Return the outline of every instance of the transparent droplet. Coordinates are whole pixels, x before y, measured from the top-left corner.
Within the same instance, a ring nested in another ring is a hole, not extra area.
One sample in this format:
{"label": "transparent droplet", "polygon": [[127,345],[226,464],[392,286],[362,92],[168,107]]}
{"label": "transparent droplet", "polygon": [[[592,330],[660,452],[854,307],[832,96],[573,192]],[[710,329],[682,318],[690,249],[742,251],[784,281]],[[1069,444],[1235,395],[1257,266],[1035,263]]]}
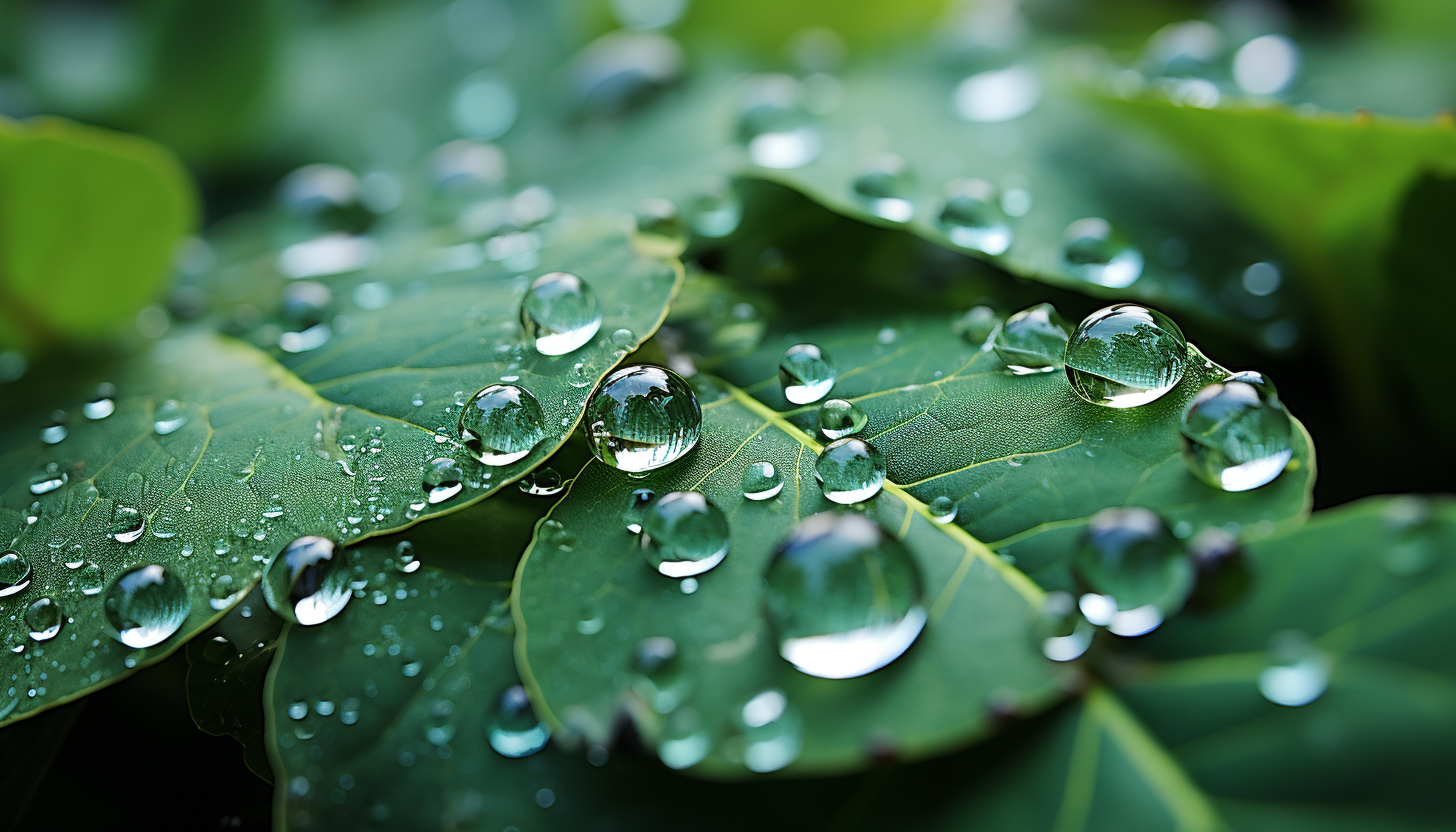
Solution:
{"label": "transparent droplet", "polygon": [[676,461],[697,445],[703,415],[697,398],[687,383],[672,370],[648,365],[631,365],[615,371],[604,380],[587,403],[584,418],[585,431],[593,454],[602,461],[623,471],[638,473],[657,469]]}
{"label": "transparent droplet", "polygon": [[1299,65],[1299,51],[1297,45],[1285,35],[1269,34],[1254,38],[1239,48],[1233,57],[1232,72],[1235,83],[1248,94],[1255,95],[1274,95],[1289,85],[1296,75]]}
{"label": "transparent droplet", "polygon": [[1135,282],[1142,273],[1144,262],[1143,254],[1105,219],[1090,217],[1071,222],[1064,232],[1063,254],[1064,266],[1075,276],[1090,283],[1111,288],[1125,288]]}
{"label": "transparent droplet", "polygon": [[109,633],[126,646],[139,649],[153,646],[162,642],[178,631],[190,613],[191,605],[184,582],[159,565],[146,565],[123,572],[105,593],[104,606]]}
{"label": "transparent droplet", "polygon": [[611,334],[610,338],[614,347],[621,351],[627,351],[633,348],[636,342],[636,337],[632,330],[624,327],[614,330]]}
{"label": "transparent droplet", "polygon": [[128,544],[136,541],[141,538],[145,530],[146,522],[144,518],[137,509],[117,504],[114,508],[112,519],[108,536],[120,543]]}
{"label": "transparent droplet", "polygon": [[680,707],[671,714],[658,742],[658,756],[665,766],[674,770],[681,770],[691,767],[706,758],[712,747],[712,736],[704,729],[700,715],[694,709]]}
{"label": "transparent droplet", "polygon": [[995,188],[983,180],[959,180],[947,186],[944,203],[937,219],[942,232],[956,245],[995,256],[1005,253],[1011,246],[1014,236],[996,199]]}
{"label": "transparent droplet", "polygon": [[1042,303],[1010,316],[996,332],[992,339],[992,349],[1013,373],[1022,374],[1053,371],[1061,367],[1071,329],[1050,303]]}
{"label": "transparent droplet", "polygon": [[798,80],[789,75],[764,75],[753,79],[749,87],[746,105],[739,118],[737,133],[739,141],[745,145],[749,158],[756,164],[766,168],[789,169],[802,167],[818,157],[822,144],[822,138],[812,116],[804,107],[802,86]]}
{"label": "transparent droplet", "polygon": [[837,377],[837,371],[829,358],[818,346],[811,344],[798,344],[787,349],[779,360],[779,378],[786,399],[793,404],[808,404],[824,398],[831,390]]}
{"label": "transparent droplet", "polygon": [[451,98],[450,109],[451,123],[460,134],[472,138],[486,140],[494,139],[505,133],[515,122],[519,108],[515,93],[507,82],[490,70],[482,70],[464,78],[456,88]]}
{"label": "transparent droplet", "polygon": [[967,77],[956,88],[953,95],[953,109],[960,118],[970,122],[990,123],[1014,120],[1030,112],[1041,99],[1041,84],[1035,72],[1028,67],[1017,65],[1000,69],[981,72]]}
{"label": "transparent droplet", "polygon": [[1052,661],[1065,662],[1074,660],[1082,656],[1092,644],[1094,627],[1078,613],[1076,600],[1072,594],[1064,591],[1053,591],[1045,595],[1037,612],[1033,631],[1040,644],[1042,653]]}
{"label": "transparent droplet", "polygon": [[216,610],[227,609],[236,597],[241,588],[236,580],[230,574],[222,573],[215,577],[209,586],[209,605]]}
{"label": "transparent droplet", "polygon": [[[1180,610],[1193,587],[1194,569],[1180,542],[1156,514],[1144,508],[1109,508],[1097,513],[1088,523],[1074,565],[1079,581],[1093,592],[1112,599],[1114,606],[1108,615],[1086,614],[1090,621],[1107,626],[1119,635],[1133,635],[1140,617],[1149,620],[1156,614],[1155,628],[1164,615]],[[1110,621],[1113,615],[1130,612],[1147,607],[1148,612],[1125,618],[1119,625]]]}
{"label": "transparent droplet", "polygon": [[47,641],[55,637],[60,631],[66,619],[58,603],[49,597],[41,597],[32,602],[25,610],[24,619],[31,639],[37,642]]}
{"label": "transparent droplet", "polygon": [[958,512],[957,503],[950,497],[942,495],[934,498],[927,505],[927,509],[933,521],[939,524],[944,525],[954,522]]}
{"label": "transparent droplet", "polygon": [[815,464],[815,475],[826,498],[839,504],[852,504],[868,500],[880,492],[886,477],[886,466],[883,456],[871,445],[856,437],[848,437],[832,442],[823,449]]}
{"label": "transparent droplet", "polygon": [[56,470],[48,470],[31,477],[29,484],[29,492],[34,495],[42,495],[59,489],[67,482],[68,476],[65,472]]}
{"label": "transparent droplet", "polygon": [[548,466],[533,470],[523,477],[518,483],[519,489],[524,493],[534,496],[550,497],[561,493],[565,487],[561,475],[553,468]]}
{"label": "transparent droplet", "polygon": [[578,633],[582,635],[594,635],[602,630],[605,625],[605,616],[600,604],[595,598],[589,598],[581,604],[575,626]]}
{"label": "transparent droplet", "polygon": [[726,237],[737,229],[742,219],[743,210],[742,205],[728,180],[722,177],[715,177],[705,182],[700,192],[689,205],[690,224],[694,233],[701,237],[715,239]]}
{"label": "transparent droplet", "polygon": [[633,246],[640,252],[657,257],[678,257],[686,250],[688,242],[688,231],[687,224],[674,203],[667,199],[651,198],[639,203],[634,218]]}
{"label": "transparent droplet", "polygon": [[676,578],[698,575],[718,565],[728,553],[729,528],[726,516],[701,493],[677,491],[665,495],[651,503],[644,512],[642,524],[645,545],[649,562],[661,575]]}
{"label": "transparent droplet", "polygon": [[671,713],[686,699],[691,690],[691,680],[683,669],[675,641],[667,636],[657,636],[644,639],[637,644],[633,652],[633,668],[636,673],[632,688],[654,711],[664,714]]}
{"label": "transparent droplet", "polygon": [[115,400],[117,393],[116,387],[109,383],[102,383],[97,388],[92,398],[82,405],[82,412],[85,417],[92,420],[99,420],[110,416],[115,410]]}
{"label": "transparent droplet", "polygon": [[459,435],[481,463],[493,466],[503,466],[523,459],[546,435],[545,416],[536,398],[528,390],[512,384],[493,384],[477,392],[462,409],[459,421]]}
{"label": "transparent droplet", "polygon": [[176,431],[185,425],[187,421],[187,414],[183,405],[176,400],[168,399],[155,411],[153,426],[155,433],[159,435],[168,435]]}
{"label": "transparent droplet", "polygon": [[536,717],[524,688],[520,685],[513,685],[500,695],[488,731],[488,740],[492,748],[500,755],[510,758],[518,758],[537,753],[545,747],[550,737],[550,728]]}
{"label": "transparent droplet", "polygon": [[782,769],[794,761],[802,750],[803,740],[802,714],[787,699],[783,691],[769,688],[749,699],[734,715],[730,754],[741,761],[749,770],[762,773]]}
{"label": "transparent droplet", "polygon": [[39,436],[42,442],[49,445],[58,444],[68,436],[69,431],[65,421],[66,417],[64,411],[57,410],[52,412],[46,424],[40,429]]}
{"label": "transparent droplet", "polygon": [[886,153],[875,156],[851,182],[851,189],[856,201],[870,213],[882,218],[896,222],[905,222],[912,218],[914,211],[914,180],[904,159],[896,154]]}
{"label": "transparent droplet", "polygon": [[527,338],[540,354],[552,356],[568,354],[583,346],[597,334],[603,318],[598,300],[590,285],[576,275],[564,272],[551,272],[536,278],[529,287],[520,307],[520,319]]}
{"label": "transparent droplet", "polygon": [[352,596],[349,585],[349,569],[341,546],[328,538],[316,536],[303,536],[293,541],[271,559],[265,568],[262,587],[265,601],[273,611],[288,621],[310,626],[320,624],[332,618],[342,610]]}
{"label": "transparent droplet", "polygon": [[633,534],[641,533],[643,514],[648,506],[656,497],[655,491],[647,488],[638,488],[633,491],[630,503],[622,515],[628,531]]}
{"label": "transparent droplet", "polygon": [[1208,385],[1198,392],[1183,410],[1180,426],[1183,437],[1184,458],[1192,472],[1203,481],[1225,491],[1238,492],[1257,488],[1274,480],[1287,466],[1293,454],[1291,420],[1272,387],[1257,373],[1240,373],[1223,382]]}
{"label": "transparent droplet", "polygon": [[31,566],[21,553],[12,549],[0,553],[0,599],[9,596],[19,593],[29,586],[32,578]]}
{"label": "transparent droplet", "polygon": [[771,462],[763,461],[752,464],[745,469],[742,478],[742,489],[744,497],[749,500],[758,501],[770,499],[778,495],[784,487],[784,478]]}
{"label": "transparent droplet", "polygon": [[855,403],[842,399],[829,399],[820,406],[818,417],[820,432],[831,441],[858,433],[867,425],[867,415]]}
{"label": "transparent droplet", "polygon": [[1118,304],[1094,312],[1081,322],[1069,340],[1064,355],[1065,368],[1073,390],[1087,402],[1115,408],[1136,407],[1154,401],[1173,389],[1182,378],[1187,358],[1187,342],[1178,326],[1159,312],[1133,304]]}
{"label": "transparent droplet", "polygon": [[92,596],[100,593],[105,587],[105,571],[98,565],[88,561],[79,568],[77,575],[77,583],[84,596]]}
{"label": "transparent droplet", "polygon": [[421,482],[429,504],[434,505],[447,501],[458,495],[463,489],[464,476],[457,462],[452,459],[443,457],[431,460],[426,466]]}
{"label": "transparent droplet", "polygon": [[824,512],[803,520],[780,547],[765,574],[765,610],[777,636],[780,655],[804,673],[824,678],[842,679],[865,675],[890,663],[906,651],[920,633],[928,617],[922,603],[922,582],[919,568],[905,546],[863,515]]}
{"label": "transparent droplet", "polygon": [[1287,629],[1276,634],[1271,641],[1270,664],[1259,675],[1257,685],[1261,694],[1271,702],[1289,707],[1304,706],[1318,699],[1328,688],[1331,663],[1329,656],[1318,650],[1305,633]]}

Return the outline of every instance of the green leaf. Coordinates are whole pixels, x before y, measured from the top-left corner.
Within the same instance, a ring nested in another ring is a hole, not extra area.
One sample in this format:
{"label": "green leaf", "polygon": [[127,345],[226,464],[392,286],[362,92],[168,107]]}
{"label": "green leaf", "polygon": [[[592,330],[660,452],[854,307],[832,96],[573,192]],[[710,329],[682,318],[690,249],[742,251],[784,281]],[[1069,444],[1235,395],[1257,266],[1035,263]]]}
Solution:
{"label": "green leaf", "polygon": [[[1157,512],[1180,533],[1188,536],[1202,527],[1239,524],[1245,537],[1266,536],[1281,526],[1298,525],[1309,510],[1314,477],[1313,446],[1301,426],[1296,432],[1296,450],[1289,468],[1270,485],[1244,493],[1225,493],[1196,480],[1183,463],[1178,422],[1182,408],[1205,384],[1223,377],[1225,372],[1191,347],[1185,378],[1166,396],[1140,408],[1114,410],[1089,404],[1074,395],[1063,372],[1011,375],[996,354],[962,338],[945,318],[918,317],[804,329],[772,339],[747,357],[729,359],[712,369],[805,430],[817,430],[818,403],[794,408],[784,399],[777,377],[777,361],[787,347],[804,342],[817,344],[836,362],[840,374],[830,395],[856,403],[869,417],[862,435],[885,455],[890,479],[923,503],[945,495],[957,503],[956,523],[991,549],[1010,555],[1019,569],[1050,590],[1071,588],[1067,565],[1083,526],[1099,509],[1116,506],[1144,506]],[[883,323],[890,330],[885,337],[869,336]]]}
{"label": "green leaf", "polygon": [[188,668],[186,680],[188,706],[194,722],[204,731],[215,736],[231,736],[244,746],[244,761],[249,769],[263,779],[272,781],[264,729],[264,713],[261,698],[265,677],[273,659],[276,643],[284,622],[268,610],[259,590],[255,589],[203,635],[188,642],[186,649]]}
{"label": "green leaf", "polygon": [[48,117],[17,122],[0,117],[0,346],[34,349],[73,340],[94,340],[130,318],[163,289],[177,243],[197,223],[197,201],[190,178],[170,151],[145,139]]}
{"label": "green leaf", "polygon": [[[28,589],[0,599],[0,623],[8,650],[0,658],[0,709],[9,721],[79,695],[164,656],[222,614],[211,602],[215,578],[226,573],[238,592],[256,579],[261,563],[301,534],[325,534],[347,543],[461,508],[520,476],[549,456],[573,429],[594,384],[633,344],[617,345],[610,334],[628,328],[638,343],[656,329],[680,280],[680,265],[636,255],[613,222],[605,227],[579,224],[540,251],[541,271],[566,270],[582,275],[596,290],[605,319],[594,341],[567,356],[546,357],[523,345],[516,310],[528,280],[499,264],[419,280],[414,265],[332,279],[334,295],[346,298],[365,281],[384,281],[396,300],[378,310],[350,309],[332,319],[338,332],[316,350],[291,355],[208,332],[186,330],[133,357],[86,367],[37,368],[5,399],[0,447],[0,530],[33,569]],[[100,567],[107,585],[130,566],[158,563],[185,581],[194,609],[181,632],[156,647],[133,652],[106,635],[102,595],[84,595],[80,586],[90,568],[68,569],[65,563],[88,562]],[[546,436],[528,456],[493,470],[474,462],[455,431],[461,404],[476,390],[510,375],[535,394],[546,416]],[[461,469],[461,494],[431,505],[420,482],[427,462],[455,458]],[[54,599],[70,619],[49,642],[32,641],[22,613],[42,596]],[[74,411],[103,380],[116,384],[115,413],[98,421]],[[116,506],[137,510],[147,527],[133,544],[108,537]],[[37,440],[47,412],[58,405],[67,408],[67,437],[54,446]],[[158,414],[169,399],[179,402],[186,422],[163,436],[155,428]],[[32,480],[53,481],[65,475],[65,486],[46,492]],[[248,337],[277,332],[267,320]]]}
{"label": "green leaf", "polygon": [[[801,674],[781,659],[762,613],[760,575],[776,548],[801,518],[834,508],[815,483],[813,464],[821,445],[740,390],[728,389],[704,404],[703,443],[684,461],[635,480],[599,462],[588,463],[549,517],[561,530],[538,535],[518,568],[514,598],[517,666],[543,716],[557,729],[580,733],[591,743],[606,743],[622,711],[638,717],[638,730],[653,744],[664,726],[631,692],[631,660],[636,642],[650,636],[671,636],[694,691],[688,700],[716,748],[693,772],[727,778],[744,774],[741,760],[729,760],[721,748],[731,714],[766,688],[780,688],[803,714],[803,750],[787,770],[802,775],[860,768],[886,747],[908,760],[933,754],[986,734],[997,712],[1035,712],[1056,698],[1067,676],[1042,657],[1031,629],[1040,590],[960,529],[935,524],[923,504],[892,484],[866,505],[870,518],[905,542],[923,573],[930,621],[917,643],[888,669],[858,679],[824,680]],[[728,514],[731,536],[728,556],[689,594],[651,568],[621,517],[639,486],[658,493],[697,489]],[[775,498],[755,503],[742,497],[743,469],[766,460],[785,476],[784,490]],[[701,396],[713,395],[714,381],[699,386]]]}
{"label": "green leaf", "polygon": [[[1216,795],[1252,802],[1340,802],[1356,810],[1414,825],[1448,820],[1456,806],[1445,784],[1452,743],[1456,740],[1456,657],[1446,636],[1456,624],[1456,508],[1451,499],[1376,498],[1316,514],[1306,526],[1288,535],[1251,544],[1248,551],[1256,575],[1253,594],[1241,605],[1218,614],[1179,617],[1142,643],[1157,662],[1124,669],[1123,690],[1132,706],[1204,788]],[[1261,675],[1275,660],[1272,650],[1293,631],[1307,635],[1313,647],[1313,680],[1327,679],[1328,689],[1300,708],[1277,705],[1260,695]]]}

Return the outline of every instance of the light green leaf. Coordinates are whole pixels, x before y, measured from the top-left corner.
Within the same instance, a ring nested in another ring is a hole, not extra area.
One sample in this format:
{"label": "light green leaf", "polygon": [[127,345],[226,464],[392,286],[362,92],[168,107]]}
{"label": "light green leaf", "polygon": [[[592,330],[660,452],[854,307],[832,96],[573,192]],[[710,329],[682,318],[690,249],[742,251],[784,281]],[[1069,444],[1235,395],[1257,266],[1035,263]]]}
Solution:
{"label": "light green leaf", "polygon": [[[379,310],[348,308],[331,319],[337,332],[320,348],[295,354],[260,349],[226,336],[186,329],[137,356],[77,369],[37,368],[4,403],[4,432],[0,439],[0,531],[32,568],[28,588],[0,599],[0,623],[8,650],[0,658],[0,709],[9,721],[81,694],[166,655],[218,617],[231,600],[212,601],[214,579],[225,573],[239,592],[254,580],[262,563],[300,534],[326,534],[345,543],[409,526],[418,519],[456,510],[512,481],[544,460],[572,432],[594,383],[628,350],[655,330],[681,277],[679,264],[636,255],[614,222],[605,227],[580,224],[540,250],[541,266],[524,276],[497,264],[420,280],[416,264],[332,279],[334,296],[346,299],[360,283],[383,281],[396,299]],[[127,568],[157,563],[184,580],[193,611],[179,634],[154,647],[133,652],[108,636],[101,595],[83,593],[93,574],[94,563],[108,586]],[[527,457],[492,469],[475,462],[455,431],[461,406],[474,391],[509,376],[534,394],[545,413],[545,437]],[[555,270],[574,271],[595,288],[605,318],[591,343],[566,356],[545,357],[524,345],[516,312],[530,275]],[[69,619],[53,639],[35,642],[23,618],[29,604],[52,597]],[[437,459],[457,460],[460,492],[431,504],[421,483],[426,464]],[[115,413],[96,420],[76,411],[102,380],[116,384]],[[117,508],[134,509],[147,526],[133,543],[108,537]],[[66,407],[65,438],[55,445],[38,441],[46,411]],[[184,423],[174,426],[168,401],[177,401]],[[630,339],[611,336],[620,327],[635,333]],[[267,321],[249,337],[270,331]]]}
{"label": "light green leaf", "polygon": [[170,151],[145,139],[48,117],[17,122],[0,117],[0,345],[33,349],[69,341],[94,340],[126,321],[162,290],[177,243],[197,222],[198,207],[191,179]]}

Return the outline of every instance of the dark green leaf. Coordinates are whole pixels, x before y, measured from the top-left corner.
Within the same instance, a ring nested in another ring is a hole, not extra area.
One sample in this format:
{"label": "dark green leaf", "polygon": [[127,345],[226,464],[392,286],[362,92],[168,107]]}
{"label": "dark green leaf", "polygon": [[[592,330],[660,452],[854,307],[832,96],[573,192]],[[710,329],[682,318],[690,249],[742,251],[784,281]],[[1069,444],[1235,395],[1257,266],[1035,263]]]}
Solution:
{"label": "dark green leaf", "polygon": [[271,781],[264,729],[264,712],[261,700],[265,677],[273,659],[275,644],[284,623],[266,607],[260,591],[256,589],[234,607],[207,632],[187,644],[187,699],[193,720],[203,731],[216,736],[231,736],[243,745],[246,765],[258,776]]}

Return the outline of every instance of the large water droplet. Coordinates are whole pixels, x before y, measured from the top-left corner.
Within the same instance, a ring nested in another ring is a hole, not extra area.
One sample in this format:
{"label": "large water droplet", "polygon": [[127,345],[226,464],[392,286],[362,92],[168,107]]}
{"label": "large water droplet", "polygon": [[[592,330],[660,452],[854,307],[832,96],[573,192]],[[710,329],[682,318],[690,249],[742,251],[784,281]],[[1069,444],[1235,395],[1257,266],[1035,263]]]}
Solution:
{"label": "large water droplet", "polygon": [[1048,302],[1029,308],[1010,316],[996,332],[992,340],[992,348],[1012,372],[1019,374],[1053,371],[1061,366],[1071,329]]}
{"label": "large water droplet", "polygon": [[110,634],[126,646],[139,649],[153,646],[160,643],[178,631],[190,613],[191,607],[184,582],[159,565],[148,565],[124,571],[105,594],[104,608]]}
{"label": "large water droplet", "polygon": [[1031,111],[1041,99],[1041,85],[1034,71],[1027,67],[1019,65],[977,73],[966,78],[956,87],[953,97],[953,107],[956,114],[966,121],[984,123],[1002,122],[1016,119]]}
{"label": "large water droplet", "polygon": [[1271,385],[1259,373],[1240,373],[1223,382],[1209,385],[1200,390],[1183,410],[1180,427],[1184,440],[1184,458],[1194,474],[1207,483],[1225,491],[1238,492],[1260,487],[1274,480],[1287,466],[1293,454],[1291,420]]}
{"label": "large water droplet", "polygon": [[589,342],[599,330],[603,318],[596,294],[586,282],[576,275],[564,272],[552,272],[540,276],[532,282],[521,304],[520,318],[527,338],[541,354],[551,356],[568,354]]}
{"label": "large water droplet", "polygon": [[460,436],[483,464],[495,466],[507,465],[523,458],[545,437],[545,417],[537,399],[528,391],[513,384],[495,384],[478,391],[463,408],[459,421]]}
{"label": "large water droplet", "polygon": [[49,597],[42,597],[32,602],[25,610],[24,619],[31,639],[38,642],[46,641],[55,637],[60,631],[66,619],[58,603]]}
{"label": "large water droplet", "polygon": [[488,739],[491,746],[498,754],[510,758],[518,758],[537,753],[545,747],[550,737],[550,729],[536,717],[523,686],[515,685],[501,693],[488,730]]}
{"label": "large water droplet", "polygon": [[1106,625],[1118,635],[1137,635],[1155,628],[1164,615],[1180,609],[1193,587],[1194,568],[1178,540],[1158,516],[1145,508],[1109,508],[1098,513],[1089,521],[1074,564],[1079,580],[1093,592],[1110,600],[1111,606],[1104,614],[1089,611],[1089,603],[1098,611],[1108,602],[1082,599],[1083,612],[1093,623]]}
{"label": "large water droplet", "polygon": [[744,765],[754,772],[770,772],[784,768],[796,759],[802,749],[802,717],[780,689],[768,689],[749,699],[735,715],[732,756],[741,756]]}
{"label": "large water droplet", "polygon": [[458,495],[463,489],[464,476],[457,462],[447,457],[432,459],[426,466],[422,479],[422,487],[426,494],[428,503],[432,505],[444,502]]}
{"label": "large water droplet", "polygon": [[175,432],[187,423],[187,414],[183,405],[176,400],[168,399],[159,406],[154,414],[153,428],[156,434],[165,436]]}
{"label": "large water droplet", "polygon": [[1064,356],[1065,368],[1073,390],[1085,401],[1114,408],[1136,407],[1154,401],[1173,389],[1184,374],[1188,345],[1177,325],[1157,311],[1133,304],[1116,304],[1093,313],[1080,323],[1068,342]]}
{"label": "large water droplet", "polygon": [[1093,217],[1078,220],[1068,225],[1064,233],[1063,257],[1065,266],[1074,275],[1093,284],[1113,288],[1124,288],[1135,282],[1142,273],[1144,262],[1141,252],[1105,219]]}
{"label": "large water droplet", "polygon": [[27,560],[17,550],[7,550],[0,554],[0,599],[20,592],[27,588],[31,581],[32,570]]}
{"label": "large water droplet", "polygon": [[691,690],[691,680],[683,670],[675,641],[665,636],[645,638],[637,644],[633,653],[633,668],[637,675],[632,688],[654,711],[664,714],[671,713],[686,699]]}
{"label": "large water droplet", "polygon": [[875,156],[851,182],[851,189],[856,200],[870,213],[885,219],[897,222],[906,222],[914,215],[913,193],[914,183],[908,166],[903,158],[895,154],[886,153]]}
{"label": "large water droplet", "polygon": [[303,536],[291,542],[266,565],[263,578],[264,599],[270,608],[286,620],[305,625],[317,625],[332,618],[342,610],[350,599],[349,572],[342,548],[332,540],[317,536]]}
{"label": "large water droplet", "polygon": [[679,375],[664,368],[646,365],[632,365],[617,370],[606,378],[587,403],[584,423],[591,450],[598,459],[621,470],[636,473],[658,469],[682,457],[697,444],[702,420],[702,412],[695,394]]}
{"label": "large water droplet", "polygon": [[657,257],[677,257],[685,251],[688,243],[688,229],[685,221],[674,203],[669,200],[660,198],[651,198],[642,201],[638,206],[634,218],[633,246],[640,252]]}
{"label": "large water droplet", "polygon": [[756,164],[766,168],[789,169],[801,167],[814,160],[820,152],[822,139],[812,117],[803,106],[803,92],[799,80],[787,75],[765,75],[754,79],[749,91],[748,100],[738,122],[738,139],[746,146],[749,157]]}
{"label": "large water droplet", "polygon": [[941,230],[954,244],[995,256],[1005,253],[1011,245],[1015,236],[1006,222],[1004,213],[997,203],[994,187],[983,180],[959,180],[947,186],[944,204],[937,218]]}
{"label": "large water droplet", "polygon": [[822,404],[819,410],[819,428],[821,433],[831,441],[860,432],[867,424],[867,415],[855,404],[843,399],[830,399]]}
{"label": "large water droplet", "polygon": [[744,472],[742,478],[742,489],[744,497],[749,500],[758,501],[770,499],[778,495],[784,487],[784,478],[771,462],[763,461],[751,464]]}
{"label": "large water droplet", "polygon": [[146,526],[146,520],[137,509],[118,504],[114,508],[108,536],[120,543],[128,544],[136,541],[142,537]]}
{"label": "large water droplet", "polygon": [[666,494],[649,505],[643,515],[642,528],[649,562],[662,575],[677,578],[699,575],[718,565],[728,553],[729,528],[726,516],[701,493],[678,491]]}
{"label": "large water droplet", "polygon": [[111,415],[115,410],[115,398],[117,394],[117,390],[115,386],[109,383],[101,383],[97,388],[92,398],[82,406],[82,413],[87,419],[98,420],[103,419]]}
{"label": "large water droplet", "polygon": [[533,496],[550,497],[561,493],[565,487],[561,475],[554,468],[548,466],[532,470],[517,482],[519,490]]}
{"label": "large water droplet", "polygon": [[868,500],[880,492],[886,477],[886,466],[883,456],[871,445],[856,437],[847,437],[835,441],[826,446],[817,459],[815,466],[815,475],[827,499],[840,504],[852,504]]}
{"label": "large water droplet", "polygon": [[820,400],[830,392],[837,377],[837,371],[829,358],[818,346],[811,344],[798,344],[787,349],[779,360],[779,377],[786,399],[793,404],[807,404]]}
{"label": "large water droplet", "polygon": [[1257,682],[1260,693],[1271,702],[1290,707],[1304,706],[1318,699],[1329,685],[1330,658],[1316,648],[1304,632],[1289,630],[1277,633],[1271,641],[1270,665],[1261,672]]}

